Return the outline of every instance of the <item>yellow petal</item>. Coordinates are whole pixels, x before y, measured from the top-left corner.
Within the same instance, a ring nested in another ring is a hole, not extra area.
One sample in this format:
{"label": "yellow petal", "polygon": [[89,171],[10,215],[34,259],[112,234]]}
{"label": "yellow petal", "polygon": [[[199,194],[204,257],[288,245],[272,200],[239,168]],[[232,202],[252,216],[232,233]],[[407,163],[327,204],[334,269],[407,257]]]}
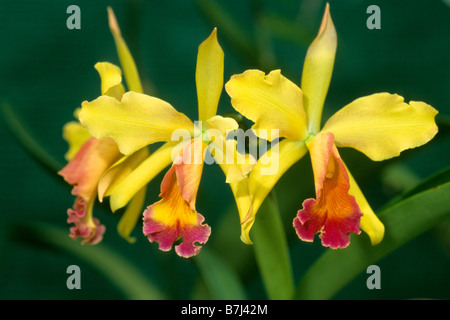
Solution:
{"label": "yellow petal", "polygon": [[413,101],[408,105],[400,95],[386,93],[379,93],[357,99],[340,110],[327,121],[322,131],[333,132],[337,146],[354,148],[362,152],[376,162],[398,156],[401,151],[423,145],[432,139],[438,130],[434,119],[437,111],[426,103]]}
{"label": "yellow petal", "polygon": [[198,100],[199,120],[204,121],[216,115],[218,105],[223,86],[224,54],[217,40],[217,31],[215,28],[210,36],[205,41],[200,44],[198,51],[196,73],[196,81]]}
{"label": "yellow petal", "polygon": [[101,80],[101,89],[102,95],[106,95],[114,97],[119,100],[120,100],[125,91],[125,90],[122,84],[122,73],[120,68],[115,65],[108,62],[100,62],[95,64],[95,68],[98,72],[100,76]]}
{"label": "yellow petal", "polygon": [[172,162],[172,148],[177,144],[174,142],[167,142],[154,152],[135,169],[125,178],[121,182],[114,185],[109,191],[110,197],[110,205],[113,212],[123,207],[146,185],[158,174]]}
{"label": "yellow petal", "polygon": [[227,167],[226,170],[226,183],[233,183],[245,178],[257,161],[250,155],[239,152],[237,148],[238,141],[231,139],[227,139],[228,135],[237,132],[234,130],[239,130],[239,125],[234,119],[220,116],[215,116],[207,120],[209,128],[205,133],[207,138],[212,141],[208,146],[209,151],[217,163],[222,164]]}
{"label": "yellow petal", "polygon": [[239,216],[241,222],[240,226],[241,228],[241,233],[240,238],[243,243],[251,245],[253,243],[250,238],[249,234],[253,223],[242,223],[246,218],[248,216],[251,204],[251,198],[248,187],[248,177],[237,182],[234,182],[229,184],[235,199],[238,210]]}
{"label": "yellow petal", "polygon": [[346,167],[349,178],[350,184],[349,194],[354,196],[363,214],[360,221],[361,225],[361,229],[369,235],[372,245],[375,245],[381,242],[384,236],[385,229],[383,223],[381,222],[373,211],[357,183],[351,174],[347,167]]}
{"label": "yellow petal", "polygon": [[257,135],[261,135],[260,130],[267,133],[263,138],[267,137],[270,142],[274,138],[268,131],[273,130],[279,130],[279,136],[289,138],[295,140],[304,140],[308,135],[306,127],[306,116],[303,107],[302,96],[302,92],[299,87],[283,76],[281,74],[280,70],[275,70],[271,72],[266,76],[264,72],[257,70],[247,70],[242,74],[232,76],[225,86],[227,92],[231,98],[231,102],[234,108],[240,113],[255,123],[252,127]]}
{"label": "yellow petal", "polygon": [[225,135],[230,131],[235,130],[239,128],[239,126],[236,120],[232,118],[219,116],[220,115],[217,115],[210,118],[208,118],[207,123],[208,123],[210,128],[219,130]]}
{"label": "yellow petal", "polygon": [[122,157],[122,158],[104,172],[98,183],[98,197],[100,202],[102,202],[104,197],[109,196],[112,189],[121,182],[139,165],[149,156],[149,150],[145,147],[130,155]]}
{"label": "yellow petal", "polygon": [[[252,244],[249,234],[254,222],[257,213],[264,200],[280,178],[291,166],[302,158],[307,153],[307,146],[301,141],[294,141],[286,139],[269,149],[265,154],[260,157],[247,178],[241,180],[230,184],[232,190],[238,207],[241,224],[241,240],[247,244]],[[222,165],[223,170],[227,175],[227,167]]]}
{"label": "yellow petal", "polygon": [[63,138],[67,141],[69,148],[65,155],[65,160],[70,161],[80,149],[83,144],[90,138],[92,137],[86,128],[83,127],[79,122],[72,121],[65,124],[63,128]]}
{"label": "yellow petal", "polygon": [[133,243],[136,241],[136,238],[130,236],[131,233],[136,225],[138,219],[142,213],[146,195],[146,187],[144,187],[135,195],[128,205],[119,222],[117,228],[119,235],[128,241],[128,242]]}
{"label": "yellow petal", "polygon": [[275,185],[288,169],[298,161],[306,154],[308,150],[305,143],[302,141],[294,141],[286,139],[274,146],[258,159],[257,163],[250,173],[249,178],[249,190],[252,198],[252,202],[250,214],[243,223],[250,225],[252,225],[258,210],[269,193],[273,189]]}
{"label": "yellow petal", "polygon": [[301,86],[303,93],[303,103],[308,119],[308,128],[311,133],[315,134],[320,130],[321,118],[324,103],[331,79],[337,45],[337,35],[329,10],[329,4],[327,3],[325,11],[319,31],[317,36],[308,49],[305,59],[302,76]]}
{"label": "yellow petal", "polygon": [[214,142],[208,145],[208,150],[214,158],[217,163],[222,166],[226,176],[226,183],[232,183],[237,182],[247,177],[248,174],[252,169],[256,163],[254,157],[248,154],[242,154],[237,149],[237,141],[233,139],[226,140],[222,139],[216,139]]}
{"label": "yellow petal", "polygon": [[122,68],[123,69],[128,88],[131,91],[142,93],[143,91],[141,83],[137,69],[133,58],[128,48],[128,47],[121,34],[120,29],[113,11],[111,7],[107,7],[108,15],[109,26],[115,41],[117,51]]}
{"label": "yellow petal", "polygon": [[169,103],[154,97],[134,92],[128,92],[123,95],[121,102],[114,98],[106,96],[102,96],[91,102],[86,101],[82,103],[82,109],[79,114],[80,122],[85,125],[92,135],[100,139],[107,136],[112,137],[117,143],[122,153],[126,155],[134,152],[147,145],[157,142],[166,141],[170,141],[173,132],[178,129],[184,129],[193,133],[194,127],[193,123],[183,114],[175,110]]}

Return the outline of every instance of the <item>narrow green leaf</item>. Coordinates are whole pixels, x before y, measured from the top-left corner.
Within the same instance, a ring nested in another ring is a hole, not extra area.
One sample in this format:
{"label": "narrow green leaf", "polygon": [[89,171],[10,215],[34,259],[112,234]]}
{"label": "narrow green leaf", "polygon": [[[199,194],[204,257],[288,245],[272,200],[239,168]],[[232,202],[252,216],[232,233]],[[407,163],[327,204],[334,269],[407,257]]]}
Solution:
{"label": "narrow green leaf", "polygon": [[434,175],[426,179],[412,188],[404,192],[390,201],[385,207],[386,208],[392,205],[413,195],[431,188],[450,182],[450,166],[440,171]]}
{"label": "narrow green leaf", "polygon": [[378,216],[387,229],[384,240],[378,246],[371,246],[368,238],[362,235],[353,238],[349,247],[342,250],[330,250],[323,254],[306,273],[298,285],[295,297],[299,299],[330,299],[354,278],[369,266],[387,255],[414,238],[448,218],[450,214],[449,200],[450,196],[450,182],[442,185],[432,188],[405,199],[385,209]]}
{"label": "narrow green leaf", "polygon": [[26,239],[35,243],[42,243],[54,247],[83,260],[97,270],[113,283],[120,290],[121,290],[127,299],[136,300],[159,300],[166,299],[166,296],[152,284],[150,280],[142,272],[129,262],[122,256],[103,243],[94,246],[82,245],[78,242],[68,237],[67,231],[57,227],[47,224],[34,222],[32,225],[17,225],[20,230],[20,234],[24,234],[32,239]]}
{"label": "narrow green leaf", "polygon": [[285,300],[291,298],[294,292],[292,269],[286,236],[283,226],[275,197],[273,191],[264,202],[260,209],[256,220],[252,229],[252,236],[256,258],[269,299]]}
{"label": "narrow green leaf", "polygon": [[246,300],[246,293],[237,274],[231,269],[227,263],[211,250],[203,247],[201,251],[194,259],[207,286],[214,300]]}
{"label": "narrow green leaf", "polygon": [[6,125],[13,135],[25,150],[42,165],[45,169],[55,173],[62,168],[63,165],[45,150],[36,140],[30,132],[26,127],[13,109],[9,104],[5,103],[1,103],[0,107],[0,111],[1,115],[4,120]]}

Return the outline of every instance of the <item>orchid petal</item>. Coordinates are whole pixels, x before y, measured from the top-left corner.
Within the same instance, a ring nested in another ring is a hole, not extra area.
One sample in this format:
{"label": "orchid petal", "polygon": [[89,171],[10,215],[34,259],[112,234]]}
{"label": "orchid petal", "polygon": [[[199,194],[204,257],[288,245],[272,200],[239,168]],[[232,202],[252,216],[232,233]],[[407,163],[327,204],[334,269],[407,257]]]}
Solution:
{"label": "orchid petal", "polygon": [[360,222],[362,230],[368,234],[373,246],[381,242],[384,236],[385,228],[382,222],[378,218],[376,214],[373,211],[357,183],[347,167],[346,167],[349,178],[350,184],[349,194],[354,196],[360,208],[363,215]]}
{"label": "orchid petal", "polygon": [[[253,224],[254,223],[242,223],[248,216],[250,211],[251,203],[251,197],[248,186],[248,179],[247,177],[236,182],[228,183],[232,191],[237,207],[240,220],[241,235],[240,236],[241,241],[246,244],[253,244],[249,235],[250,230]],[[221,167],[227,176],[226,167],[222,165]]]}
{"label": "orchid petal", "polygon": [[121,155],[113,139],[107,138],[100,140],[91,137],[80,149],[74,157],[62,170],[58,172],[68,183],[74,186],[73,194],[80,196],[88,202],[93,196],[96,197],[97,191],[97,185],[100,178],[106,169],[121,157]]}
{"label": "orchid petal", "polygon": [[67,223],[72,223],[75,225],[70,228],[70,232],[69,236],[73,239],[82,238],[82,244],[95,244],[99,243],[102,239],[105,231],[105,226],[100,224],[99,220],[93,217],[93,209],[94,199],[87,201],[81,197],[77,197],[74,204],[73,208],[67,210],[68,216]]}
{"label": "orchid petal", "polygon": [[129,91],[134,91],[139,93],[143,93],[142,85],[139,76],[138,71],[133,58],[129,50],[127,45],[122,36],[120,29],[113,11],[111,7],[107,8],[108,13],[108,17],[109,27],[115,41],[117,51],[121,65],[125,75],[125,77]]}
{"label": "orchid petal", "polygon": [[202,248],[195,243],[206,243],[209,237],[211,230],[208,225],[203,225],[204,217],[195,210],[195,200],[202,173],[203,163],[196,163],[195,158],[203,156],[203,145],[199,149],[196,144],[199,138],[193,140],[183,148],[182,152],[164,178],[161,185],[161,200],[150,206],[144,211],[144,221],[143,232],[148,238],[150,242],[155,241],[159,243],[160,250],[167,251],[171,249],[174,242],[182,237],[182,242],[174,248],[178,255],[187,258],[196,255]]}
{"label": "orchid petal", "polygon": [[215,28],[209,37],[200,44],[198,51],[196,73],[196,81],[198,100],[199,121],[206,121],[210,118],[216,115],[218,105],[223,86],[224,60],[224,53],[217,40],[217,29]]}
{"label": "orchid petal", "polygon": [[[263,72],[258,70],[248,70],[241,74],[232,76],[225,86],[227,92],[231,98],[231,102],[234,108],[240,113],[255,123],[252,128],[259,137],[261,128],[265,134],[263,138],[271,141],[279,136],[289,138],[295,140],[304,140],[308,135],[306,128],[306,115],[303,108],[302,96],[302,92],[299,87],[283,76],[281,74],[280,70],[274,70],[267,75]],[[274,137],[266,131],[279,130],[279,135]]]}
{"label": "orchid petal", "polygon": [[239,126],[236,120],[232,118],[228,117],[223,117],[219,115],[215,115],[207,120],[207,124],[208,123],[210,128],[220,130],[225,137],[230,131],[231,131],[235,130],[239,128]]}
{"label": "orchid petal", "polygon": [[[249,234],[255,220],[256,215],[260,207],[264,200],[280,178],[291,166],[302,158],[306,154],[307,150],[306,146],[303,142],[286,139],[278,143],[278,146],[272,146],[265,154],[260,157],[247,178],[229,184],[232,190],[238,209],[241,225],[241,240],[247,244],[253,244]],[[229,166],[221,164],[221,167],[225,174],[228,175]]]}
{"label": "orchid petal", "polygon": [[355,197],[349,194],[350,184],[348,175],[345,167],[334,144],[334,136],[330,133],[319,133],[314,139],[307,144],[310,152],[312,162],[316,193],[316,199],[308,199],[303,202],[303,209],[299,210],[297,215],[293,222],[294,227],[299,238],[305,241],[312,242],[316,233],[320,232],[323,245],[334,249],[347,247],[350,242],[350,233],[354,233],[359,234],[360,220],[362,214]]}
{"label": "orchid petal", "polygon": [[326,123],[322,132],[333,132],[337,147],[351,147],[360,151],[373,160],[379,161],[398,156],[404,150],[420,146],[431,140],[436,134],[438,129],[435,123],[436,110],[426,103],[411,101],[410,104],[405,103],[403,97],[395,94],[383,93],[372,94],[355,100],[334,114]]}
{"label": "orchid petal", "polygon": [[[269,193],[274,187],[280,178],[286,173],[288,169],[301,159],[308,151],[303,141],[297,141],[286,139],[274,146],[259,158],[249,175],[248,184],[248,188],[251,198],[251,208],[241,220],[242,229],[245,233],[241,235],[241,239],[250,239],[249,234],[257,213],[263,202]],[[252,243],[250,242],[243,241],[246,243]]]}
{"label": "orchid petal", "polygon": [[121,98],[124,94],[125,90],[122,84],[122,72],[120,68],[115,65],[108,62],[97,62],[94,67],[98,72],[100,76],[101,80],[101,91],[102,95],[106,95],[111,96],[117,99],[117,100],[121,100]]}
{"label": "orchid petal", "polygon": [[303,93],[303,102],[306,112],[308,120],[308,129],[312,134],[316,134],[320,129],[322,111],[331,79],[334,63],[337,44],[337,35],[329,10],[329,4],[327,3],[320,28],[317,36],[308,49],[305,59],[302,76],[301,85]]}
{"label": "orchid petal", "polygon": [[195,207],[195,203],[203,167],[203,156],[206,145],[201,138],[195,138],[190,141],[182,150],[181,154],[174,161],[179,188],[180,193],[183,199],[189,203],[191,207]]}
{"label": "orchid petal", "polygon": [[143,208],[146,195],[146,186],[140,190],[135,195],[128,205],[119,222],[117,228],[119,235],[128,241],[128,242],[133,243],[136,241],[136,238],[130,236],[130,235],[137,223],[138,219],[142,213]]}
{"label": "orchid petal", "polygon": [[112,137],[117,143],[121,152],[126,155],[130,154],[138,150],[147,145],[157,142],[166,141],[170,141],[173,132],[178,129],[184,129],[193,134],[194,126],[192,122],[183,114],[177,111],[168,103],[160,99],[146,95],[134,92],[127,92],[122,96],[122,101],[118,101],[112,97],[102,96],[91,102],[86,101],[82,103],[82,109],[79,114],[80,122],[85,125],[92,135],[100,139],[107,136]]}
{"label": "orchid petal", "polygon": [[148,157],[150,152],[145,147],[130,155],[122,157],[121,159],[107,169],[103,174],[99,181],[98,186],[98,197],[100,202],[102,202],[103,198],[110,195],[111,191],[114,187],[118,185]]}
{"label": "orchid petal", "polygon": [[227,140],[222,140],[222,142],[216,141],[208,145],[208,149],[211,154],[214,158],[217,163],[222,166],[222,168],[226,176],[226,183],[232,183],[237,182],[247,177],[248,174],[252,169],[256,163],[256,160],[249,154],[244,154],[240,153],[237,149],[237,141],[233,139]]}
{"label": "orchid petal", "polygon": [[92,137],[86,128],[83,127],[79,122],[72,121],[65,124],[63,128],[63,138],[67,141],[69,148],[65,155],[66,160],[70,161],[80,149],[84,143]]}
{"label": "orchid petal", "polygon": [[110,199],[110,205],[113,212],[127,205],[131,199],[157,175],[172,162],[172,150],[176,143],[177,142],[167,142],[151,154],[148,158],[143,161],[119,183],[114,184],[108,192]]}
{"label": "orchid petal", "polygon": [[70,230],[70,236],[73,238],[83,237],[82,243],[94,244],[100,242],[106,227],[100,225],[98,219],[93,218],[93,205],[96,199],[97,193],[97,184],[100,177],[106,169],[121,157],[117,146],[113,140],[109,138],[101,140],[90,138],[83,145],[73,158],[62,170],[58,172],[69,184],[73,186],[72,194],[77,196],[73,208],[68,210],[68,223],[72,223],[76,224]]}
{"label": "orchid petal", "polygon": [[207,120],[210,129],[207,130],[208,138],[212,141],[208,146],[209,151],[217,163],[225,166],[224,171],[226,174],[226,183],[231,183],[236,182],[245,178],[257,161],[251,155],[239,153],[237,146],[238,142],[233,139],[227,139],[228,135],[238,130],[239,125],[234,119],[220,116],[215,116]]}

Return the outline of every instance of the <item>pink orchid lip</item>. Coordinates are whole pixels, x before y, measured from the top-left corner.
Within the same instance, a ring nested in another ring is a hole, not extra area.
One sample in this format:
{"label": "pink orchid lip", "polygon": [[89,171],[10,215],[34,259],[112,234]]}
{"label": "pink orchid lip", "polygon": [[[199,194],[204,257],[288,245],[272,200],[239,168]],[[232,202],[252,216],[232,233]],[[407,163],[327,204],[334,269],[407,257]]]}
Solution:
{"label": "pink orchid lip", "polygon": [[207,225],[202,225],[204,218],[202,215],[198,214],[198,224],[194,225],[184,226],[178,223],[174,226],[165,225],[165,224],[157,222],[152,218],[153,208],[151,205],[144,213],[144,223],[143,232],[148,238],[150,242],[156,241],[159,245],[159,249],[163,251],[170,251],[173,245],[177,240],[182,239],[181,243],[175,246],[175,251],[179,256],[187,258],[197,255],[201,249],[201,246],[196,245],[195,243],[206,244],[212,229]]}
{"label": "pink orchid lip", "polygon": [[73,209],[67,209],[68,216],[67,223],[74,223],[74,226],[70,228],[70,237],[74,239],[83,238],[82,244],[97,244],[103,239],[103,235],[106,229],[104,225],[100,225],[99,219],[92,218],[92,214],[90,214],[85,210],[92,211],[92,205],[86,204],[83,198],[77,197],[75,201]]}
{"label": "pink orchid lip", "polygon": [[350,242],[350,233],[360,234],[360,219],[362,214],[354,196],[348,194],[350,187],[349,177],[345,167],[334,144],[334,137],[332,133],[323,133],[318,135],[309,143],[308,148],[310,149],[316,188],[316,199],[308,199],[303,202],[303,209],[299,210],[293,224],[299,238],[305,241],[313,241],[315,234],[321,232],[320,236],[323,245],[334,249],[347,247]]}
{"label": "pink orchid lip", "polygon": [[159,249],[163,251],[169,251],[175,242],[182,238],[182,243],[175,246],[175,250],[178,255],[187,258],[198,254],[201,247],[194,243],[206,244],[212,229],[207,225],[202,224],[205,218],[195,210],[195,204],[196,196],[201,177],[203,165],[188,161],[182,161],[188,158],[195,157],[203,154],[204,148],[195,148],[198,138],[192,140],[181,151],[179,157],[168,171],[165,176],[161,184],[161,200],[149,206],[144,212],[143,222],[144,220],[143,232],[148,238],[149,242],[155,241],[159,243]]}

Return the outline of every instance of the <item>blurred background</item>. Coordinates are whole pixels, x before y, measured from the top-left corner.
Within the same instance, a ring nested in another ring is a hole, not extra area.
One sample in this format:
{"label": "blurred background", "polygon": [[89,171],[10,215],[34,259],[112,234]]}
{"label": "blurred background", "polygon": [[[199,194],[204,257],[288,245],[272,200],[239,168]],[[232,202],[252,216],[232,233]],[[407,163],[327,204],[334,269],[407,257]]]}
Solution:
{"label": "blurred background", "polygon": [[[225,53],[225,82],[233,75],[254,67],[268,72],[276,68],[295,83],[299,84],[306,49],[317,33],[326,1],[312,0],[254,0],[234,1],[218,0],[172,1],[135,0],[125,1],[2,0],[0,4],[0,102],[9,121],[0,121],[1,154],[0,159],[0,299],[127,299],[132,297],[117,284],[117,278],[127,278],[127,272],[140,275],[170,299],[209,298],[208,291],[195,260],[179,258],[174,251],[162,252],[142,235],[140,221],[132,235],[138,239],[133,245],[118,236],[116,228],[121,212],[110,214],[107,205],[95,207],[95,214],[107,228],[103,242],[94,248],[83,246],[69,238],[66,211],[74,202],[70,189],[55,172],[65,164],[64,155],[68,147],[62,137],[62,126],[73,119],[73,111],[85,100],[94,100],[100,93],[100,81],[93,64],[101,60],[119,64],[112,36],[108,28],[106,6],[114,9],[124,37],[136,61],[146,92],[167,101],[194,120],[198,116],[194,75],[198,45],[217,27],[219,41]],[[440,131],[432,141],[423,147],[403,152],[401,157],[377,164],[354,150],[340,149],[341,154],[376,212],[392,198],[448,166],[450,142],[448,129],[450,74],[450,3],[442,0],[394,1],[330,0],[330,10],[338,35],[338,46],[334,71],[323,115],[323,120],[356,98],[378,92],[396,93],[410,100],[427,102],[438,110]],[[450,222],[444,221],[377,262],[381,269],[382,290],[368,290],[366,286],[367,275],[363,273],[333,297],[339,299],[385,299],[450,298]],[[214,251],[239,277],[245,287],[247,299],[267,299],[252,249],[239,240],[240,228],[234,200],[218,166],[205,166],[197,201],[197,210],[204,215],[213,232],[206,246]],[[292,226],[292,220],[305,198],[315,195],[309,156],[304,156],[278,183],[275,189],[289,243],[294,277],[297,282],[308,268],[325,250],[317,239],[313,244],[299,241]],[[67,267],[74,264],[81,268],[81,290],[67,290]],[[68,5],[78,5],[81,11],[81,29],[69,30],[66,26]],[[369,30],[366,25],[368,6],[376,4],[381,10],[381,29]],[[158,199],[161,175],[150,182],[147,205]],[[219,107],[219,114],[233,111],[224,92]],[[36,148],[18,128],[22,126],[42,149]],[[33,151],[23,147],[24,140]]]}

